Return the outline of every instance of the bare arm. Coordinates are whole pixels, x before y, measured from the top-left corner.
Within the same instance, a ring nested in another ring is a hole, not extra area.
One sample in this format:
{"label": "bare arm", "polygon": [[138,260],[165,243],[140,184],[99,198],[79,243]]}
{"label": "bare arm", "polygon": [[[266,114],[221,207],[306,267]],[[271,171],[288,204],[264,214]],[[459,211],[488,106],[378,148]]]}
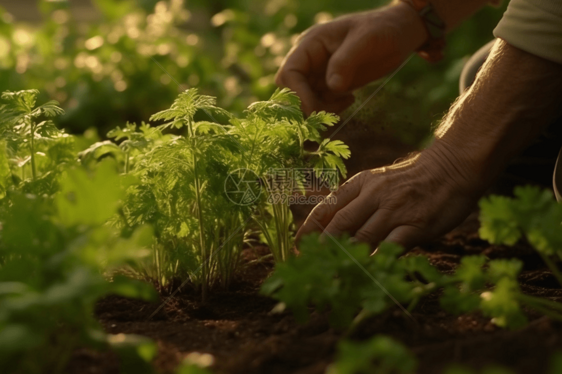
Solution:
{"label": "bare arm", "polygon": [[298,238],[312,231],[325,229],[325,234],[336,235],[347,231],[359,240],[376,245],[384,239],[410,247],[439,236],[458,225],[473,208],[475,203],[512,157],[532,142],[545,126],[562,114],[562,66],[515,48],[502,40],[498,40],[488,60],[477,77],[476,82],[453,105],[437,131],[435,143],[415,157],[399,165],[362,172],[353,177],[336,192],[337,204],[323,203],[316,207],[298,233]]}
{"label": "bare arm", "polygon": [[460,162],[470,165],[474,174],[479,175],[484,184],[489,183],[505,167],[509,160],[532,142],[546,126],[562,115],[562,65],[541,58],[512,46],[500,39],[495,44],[487,61],[470,89],[458,98],[436,132],[436,141],[433,148],[457,149],[456,156]]}

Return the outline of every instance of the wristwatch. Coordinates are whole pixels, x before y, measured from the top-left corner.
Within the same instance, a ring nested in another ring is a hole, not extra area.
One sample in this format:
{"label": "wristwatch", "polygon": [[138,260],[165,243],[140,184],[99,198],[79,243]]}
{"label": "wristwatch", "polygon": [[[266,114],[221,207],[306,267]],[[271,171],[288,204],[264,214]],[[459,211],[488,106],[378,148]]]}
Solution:
{"label": "wristwatch", "polygon": [[423,58],[430,62],[438,62],[444,57],[445,39],[445,35],[446,27],[445,23],[435,11],[434,7],[429,0],[399,0],[410,5],[419,15],[423,23],[428,35],[428,39],[425,44],[416,51]]}

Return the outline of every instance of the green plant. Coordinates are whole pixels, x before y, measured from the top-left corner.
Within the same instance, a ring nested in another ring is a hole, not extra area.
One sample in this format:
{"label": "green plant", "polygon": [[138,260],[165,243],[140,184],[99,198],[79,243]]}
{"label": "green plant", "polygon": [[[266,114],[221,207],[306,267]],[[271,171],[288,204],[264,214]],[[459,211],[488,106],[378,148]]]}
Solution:
{"label": "green plant", "polygon": [[[338,120],[337,116],[323,112],[313,113],[305,119],[300,109],[300,98],[286,89],[275,91],[270,100],[249,105],[245,120],[233,122],[231,134],[239,139],[243,149],[248,151],[242,153],[241,168],[252,170],[262,181],[264,193],[257,210],[256,222],[276,261],[284,261],[289,258],[293,245],[291,232],[292,218],[287,199],[297,193],[305,194],[304,183],[305,178],[319,178],[331,189],[337,188],[340,174],[346,177],[346,169],[342,159],[346,159],[351,155],[348,147],[339,140],[322,139],[321,132],[334,125]],[[305,142],[318,144],[317,150],[312,152],[305,150]]]}
{"label": "green plant", "polygon": [[[484,256],[472,256],[463,258],[454,276],[455,283],[446,286],[441,301],[443,308],[455,314],[467,313],[476,310],[480,310],[486,315],[492,318],[492,322],[501,327],[517,328],[526,324],[527,320],[521,309],[521,303],[541,302],[546,299],[527,296],[520,291],[517,277],[522,267],[522,263],[517,260],[494,260],[488,262]],[[487,285],[494,285],[493,290],[487,290]],[[483,268],[486,263],[488,268]]]}
{"label": "green plant", "polygon": [[320,311],[329,310],[332,324],[346,330],[346,335],[351,335],[365,319],[382,312],[395,304],[407,314],[414,309],[421,298],[441,288],[443,292],[440,301],[443,308],[450,312],[457,314],[480,310],[496,324],[502,327],[516,328],[525,324],[527,320],[521,308],[525,305],[558,320],[562,317],[562,307],[557,303],[544,298],[525,295],[519,288],[517,277],[523,265],[519,260],[497,260],[487,261],[484,256],[466,256],[453,275],[443,275],[422,256],[410,256],[398,257],[403,251],[402,247],[389,243],[382,243],[375,256],[371,256],[367,245],[355,244],[346,239],[320,242],[316,234],[303,239],[300,247],[301,255],[290,259],[285,263],[277,263],[275,272],[263,284],[261,292],[275,298],[292,310],[297,320],[303,322],[307,320],[310,305]]}
{"label": "green plant", "polygon": [[155,298],[155,293],[149,286],[116,275],[109,283],[102,272],[110,272],[117,267],[142,255],[142,250],[151,240],[151,229],[139,228],[128,238],[122,238],[105,222],[114,214],[120,195],[114,192],[120,189],[120,178],[111,163],[103,163],[99,168],[93,180],[81,169],[65,171],[60,180],[61,190],[52,196],[25,194],[11,189],[4,199],[1,217],[2,229],[0,239],[0,284],[3,290],[0,296],[0,361],[5,365],[31,373],[48,372],[58,373],[62,370],[73,349],[80,344],[93,344],[89,329],[100,329],[92,317],[93,304],[101,296],[112,293],[134,297]]}
{"label": "green plant", "polygon": [[[392,305],[397,305],[408,315],[422,297],[442,287],[458,282],[458,278],[443,275],[430,265],[426,257],[420,256],[399,257],[403,250],[400,246],[390,243],[382,243],[375,256],[370,256],[370,249],[367,245],[354,243],[347,239],[319,241],[318,235],[311,235],[302,239],[300,246],[300,256],[291,258],[285,263],[278,263],[274,272],[264,283],[261,289],[262,293],[276,298],[292,311],[299,322],[307,321],[310,305],[320,311],[329,310],[331,324],[346,329],[349,336],[365,319],[381,313]],[[407,308],[401,305],[406,304]]]}
{"label": "green plant", "polygon": [[[78,165],[72,137],[55,128],[51,122],[37,122],[42,115],[51,116],[62,113],[54,102],[35,107],[36,91],[8,92],[1,95],[5,101],[0,110],[0,130],[3,136],[0,145],[0,164],[2,193],[0,197],[0,366],[24,373],[59,373],[64,371],[67,362],[75,348],[85,345],[96,348],[110,347],[111,339],[104,335],[93,317],[94,304],[98,298],[110,293],[155,300],[155,290],[147,284],[125,278],[115,273],[119,268],[146,255],[145,247],[152,241],[152,230],[145,226],[136,228],[125,236],[106,222],[117,213],[126,188],[133,182],[129,177],[120,175],[114,162],[106,160],[87,169]],[[141,354],[141,346],[127,357],[138,364],[145,361]],[[24,162],[15,162],[19,159],[31,160],[29,166]]]}
{"label": "green plant", "polygon": [[[10,172],[14,184],[22,183],[37,187],[41,185],[47,189],[53,182],[58,166],[67,162],[72,162],[72,153],[73,149],[72,138],[54,126],[53,122],[49,120],[39,121],[42,117],[54,117],[64,113],[55,100],[36,107],[36,101],[39,90],[25,90],[25,91],[13,92],[7,91],[2,94],[1,98],[4,103],[0,107],[0,135],[4,141],[4,146],[7,153]],[[13,173],[19,167],[19,173]],[[26,172],[30,169],[31,173]]]}
{"label": "green plant", "polygon": [[356,374],[369,373],[392,374],[411,374],[415,372],[417,364],[415,359],[408,349],[401,344],[390,338],[382,335],[378,335],[364,342],[341,341],[338,346],[338,352],[336,360],[333,364],[328,367],[325,374]]}
{"label": "green plant", "polygon": [[[382,242],[375,255],[371,256],[369,246],[352,242],[345,238],[337,240],[329,238],[321,242],[317,233],[303,238],[299,247],[301,256],[291,258],[283,263],[277,263],[275,271],[262,285],[261,292],[280,301],[275,310],[290,308],[298,322],[306,322],[311,306],[319,311],[329,311],[330,324],[343,329],[345,338],[349,338],[367,318],[378,314],[395,304],[409,315],[421,298],[439,289],[443,290],[440,300],[443,309],[455,314],[466,313],[478,310],[492,318],[492,322],[502,327],[519,328],[528,321],[522,309],[525,305],[557,320],[562,319],[562,309],[559,304],[544,298],[526,295],[520,290],[517,279],[523,264],[517,260],[488,260],[483,256],[465,256],[453,275],[443,275],[422,256],[407,256],[399,257],[403,250],[399,245]],[[340,342],[338,358],[328,369],[327,373],[360,373],[373,371],[387,373],[410,373],[415,371],[415,361],[404,347],[386,337],[377,336],[368,341],[360,343],[345,341]],[[500,368],[487,368],[484,373],[510,373]],[[451,373],[471,373],[463,368],[452,368]]]}
{"label": "green plant", "polygon": [[[121,166],[124,173],[138,178],[139,183],[129,188],[123,208],[114,223],[126,231],[145,223],[154,226],[156,240],[152,246],[152,257],[132,270],[147,278],[156,279],[161,287],[167,287],[174,278],[189,276],[192,283],[201,287],[203,298],[207,298],[209,288],[215,286],[228,287],[238,265],[240,253],[250,231],[252,219],[258,225],[276,260],[282,261],[288,258],[293,245],[291,229],[292,221],[288,201],[271,199],[274,194],[292,195],[302,184],[300,177],[289,179],[289,185],[280,190],[269,183],[270,174],[279,170],[302,170],[307,167],[319,177],[325,179],[325,170],[331,170],[334,177],[328,182],[333,188],[337,185],[339,173],[345,174],[345,167],[340,159],[349,157],[349,150],[341,141],[321,140],[320,132],[335,123],[337,117],[321,112],[304,119],[300,109],[300,100],[288,90],[277,90],[269,101],[255,103],[249,107],[244,118],[237,118],[215,105],[215,99],[191,89],[181,94],[171,107],[152,116],[150,120],[167,122],[156,127],[128,125],[111,131],[108,135],[122,142],[118,145],[110,141],[97,142],[81,153],[82,162],[88,164],[107,156],[115,158]],[[255,190],[240,190],[249,200],[235,200],[228,190],[252,185]],[[305,141],[317,141],[319,149],[314,152],[304,151]],[[184,131],[184,135],[162,135],[169,130]]]}
{"label": "green plant", "polygon": [[[530,186],[517,187],[514,192],[515,197],[493,196],[481,200],[480,205],[481,212],[480,216],[481,226],[479,233],[482,238],[494,243],[512,245],[521,240],[525,240],[534,247],[557,280],[562,286],[562,274],[552,257],[556,256],[559,260],[562,259],[562,235],[560,231],[560,224],[562,220],[562,206],[555,201],[551,192]],[[531,297],[518,292],[517,282],[504,280],[500,286],[503,294],[503,300],[496,296],[490,303],[503,304],[505,309],[509,304],[513,309],[518,300],[519,301],[538,311],[560,321],[562,314],[562,304],[543,298]]]}
{"label": "green plant", "polygon": [[[359,311],[359,318],[368,315],[378,314],[394,302],[408,302],[411,298],[414,285],[406,280],[406,269],[395,259],[403,251],[399,246],[386,243],[381,246],[376,256],[370,258],[368,245],[356,245],[345,239],[338,242],[329,240],[321,244],[317,235],[311,235],[303,238],[300,248],[301,256],[290,258],[286,263],[277,263],[275,271],[262,286],[261,292],[279,300],[292,310],[297,320],[303,322],[307,320],[309,312],[308,308],[311,303],[318,310],[331,309],[330,320],[336,326],[345,327],[349,326]],[[371,279],[370,274],[376,275],[376,282]]]}
{"label": "green plant", "polygon": [[[224,286],[228,286],[231,277],[241,249],[243,236],[235,231],[241,223],[243,213],[239,207],[228,203],[227,199],[221,199],[217,194],[220,190],[221,174],[228,169],[232,153],[238,152],[237,140],[227,135],[225,129],[215,122],[200,121],[196,122],[194,118],[197,111],[202,111],[214,120],[214,115],[230,116],[226,111],[215,106],[215,98],[198,95],[197,90],[193,89],[181,94],[170,108],[152,116],[150,120],[164,120],[169,122],[158,127],[163,130],[171,127],[179,129],[185,128],[186,134],[183,138],[177,137],[174,142],[153,151],[154,158],[145,166],[150,170],[155,162],[160,162],[163,167],[158,172],[164,173],[171,172],[164,178],[181,178],[180,173],[186,173],[188,179],[178,186],[187,194],[192,194],[192,199],[179,196],[180,201],[185,199],[186,208],[194,214],[197,227],[194,233],[198,241],[195,245],[198,249],[203,300],[207,298],[207,288],[217,278],[223,275]],[[220,261],[224,254],[232,258],[226,261]],[[192,185],[191,191],[186,191],[187,183]],[[182,216],[176,208],[175,215]],[[237,234],[236,240],[230,237]],[[193,238],[189,245],[194,246]],[[228,246],[225,251],[221,246]],[[229,242],[221,242],[229,238]],[[218,275],[212,276],[213,271]]]}
{"label": "green plant", "polygon": [[482,238],[494,243],[512,245],[521,239],[527,240],[536,250],[558,281],[562,286],[562,274],[551,258],[553,255],[562,260],[562,234],[560,230],[562,219],[562,206],[555,201],[551,192],[547,190],[542,190],[536,187],[528,186],[524,187],[516,187],[514,193],[515,197],[494,196],[481,200],[480,205],[481,212],[480,216],[481,226],[479,233]]}

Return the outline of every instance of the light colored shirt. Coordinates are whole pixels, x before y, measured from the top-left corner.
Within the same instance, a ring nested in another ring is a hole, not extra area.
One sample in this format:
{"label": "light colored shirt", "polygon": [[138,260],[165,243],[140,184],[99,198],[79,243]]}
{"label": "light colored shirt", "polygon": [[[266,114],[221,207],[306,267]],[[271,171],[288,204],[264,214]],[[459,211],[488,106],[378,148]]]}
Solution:
{"label": "light colored shirt", "polygon": [[511,0],[505,13],[494,31],[495,36],[520,49],[548,60],[562,64],[562,0]]}

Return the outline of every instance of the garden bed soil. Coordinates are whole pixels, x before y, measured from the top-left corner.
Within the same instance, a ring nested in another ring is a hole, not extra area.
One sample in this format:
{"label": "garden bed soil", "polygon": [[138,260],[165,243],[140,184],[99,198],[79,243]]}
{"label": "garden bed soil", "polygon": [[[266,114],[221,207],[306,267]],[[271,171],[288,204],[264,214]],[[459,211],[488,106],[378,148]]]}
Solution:
{"label": "garden bed soil", "polygon": [[[201,305],[198,295],[188,290],[170,300],[166,307],[152,319],[147,319],[158,305],[119,297],[109,297],[98,302],[96,313],[106,331],[113,334],[121,333],[145,335],[158,342],[159,352],[154,365],[169,373],[189,352],[203,352],[212,354],[215,359],[214,370],[218,373],[295,373],[308,374],[323,373],[334,358],[335,348],[341,333],[329,327],[326,314],[313,313],[309,322],[303,325],[297,324],[289,312],[275,314],[271,312],[276,302],[258,294],[259,286],[274,267],[270,260],[246,265],[242,271],[239,280],[228,293],[214,293],[206,305]],[[529,312],[530,325],[517,331],[510,331],[497,328],[488,319],[477,313],[461,316],[450,315],[442,311],[438,302],[438,293],[424,299],[413,312],[414,323],[396,307],[367,322],[353,338],[363,339],[376,334],[386,334],[403,342],[412,349],[419,361],[419,373],[440,373],[452,363],[459,363],[478,368],[490,364],[498,364],[511,368],[518,373],[545,373],[551,355],[562,348],[562,324]],[[478,238],[476,231],[478,223],[474,214],[460,227],[439,240],[421,248],[414,249],[413,254],[425,254],[435,266],[445,273],[453,272],[463,256],[482,253],[491,258],[521,258],[526,264],[520,277],[521,287],[525,293],[557,300],[562,297],[562,292],[554,279],[531,248],[522,244],[513,247],[493,246]],[[89,372],[118,373],[115,362],[108,365],[109,358],[89,357],[83,352],[80,360],[85,367],[74,361],[74,367],[97,369]],[[245,262],[255,259],[256,253],[245,251]],[[257,254],[266,254],[266,248],[258,248]]]}
{"label": "garden bed soil", "polygon": [[[196,293],[187,288],[171,299],[156,316],[148,318],[159,305],[120,297],[106,297],[97,304],[96,315],[106,331],[113,334],[124,333],[148,336],[157,342],[159,349],[154,365],[165,372],[170,372],[190,352],[211,353],[214,357],[213,371],[217,373],[292,373],[309,374],[322,373],[333,360],[341,333],[329,327],[326,314],[313,313],[309,322],[303,325],[297,324],[289,312],[272,313],[275,301],[259,295],[260,285],[273,269],[271,260],[253,261],[268,252],[266,247],[258,247],[256,251],[246,250],[244,254],[244,265],[235,283],[229,292],[213,293],[208,302],[202,306]],[[520,373],[545,373],[551,355],[562,348],[562,324],[528,311],[529,325],[515,332],[497,328],[488,319],[477,313],[460,316],[449,315],[440,309],[437,293],[424,298],[412,313],[415,322],[406,317],[398,308],[394,308],[366,322],[353,338],[363,339],[376,334],[386,334],[403,342],[414,352],[419,362],[419,374],[440,373],[452,363],[463,364],[478,368],[491,364],[500,364]],[[476,212],[460,226],[439,240],[414,249],[411,253],[426,255],[437,268],[446,273],[453,272],[463,255],[484,254],[490,258],[520,258],[525,264],[520,279],[522,289],[525,293],[557,300],[562,297],[562,291],[533,249],[523,243],[513,247],[493,246],[477,237],[478,223]],[[387,136],[377,134],[376,138],[366,136],[367,132],[355,128],[338,136],[351,146],[354,163],[348,163],[351,175],[364,169],[388,164],[414,150]],[[85,350],[76,352],[68,370],[73,373],[118,373],[117,359],[109,353],[97,353]],[[302,222],[309,209],[294,210],[296,222]]]}

